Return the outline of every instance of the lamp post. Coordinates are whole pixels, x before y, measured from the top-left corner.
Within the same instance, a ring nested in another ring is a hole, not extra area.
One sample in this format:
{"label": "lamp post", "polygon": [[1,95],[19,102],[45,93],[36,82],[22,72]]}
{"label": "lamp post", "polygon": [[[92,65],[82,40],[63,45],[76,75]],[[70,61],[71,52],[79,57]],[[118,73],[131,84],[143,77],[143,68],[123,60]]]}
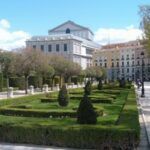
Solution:
{"label": "lamp post", "polygon": [[141,67],[142,71],[142,86],[141,93],[141,97],[145,97],[144,83],[144,52],[141,52],[142,60],[142,69]]}

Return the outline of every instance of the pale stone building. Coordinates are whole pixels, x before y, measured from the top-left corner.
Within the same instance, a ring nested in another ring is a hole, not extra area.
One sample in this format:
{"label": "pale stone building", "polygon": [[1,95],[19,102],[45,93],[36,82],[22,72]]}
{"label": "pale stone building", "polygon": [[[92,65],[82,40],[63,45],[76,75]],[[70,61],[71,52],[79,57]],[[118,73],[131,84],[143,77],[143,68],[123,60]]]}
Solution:
{"label": "pale stone building", "polygon": [[[149,58],[147,53],[143,46],[141,45],[139,41],[130,41],[132,42],[114,44],[103,46],[100,50],[95,52],[93,56],[93,60],[95,64],[95,65],[104,67],[106,71],[108,81],[109,80],[115,80],[119,78],[124,78],[127,80],[136,80],[137,78],[141,78],[142,59],[141,52],[144,52],[144,76],[145,80],[150,80],[150,58]],[[105,59],[101,59],[104,58],[105,56]]]}
{"label": "pale stone building", "polygon": [[71,21],[68,21],[48,31],[48,35],[46,36],[34,36],[30,39],[26,41],[26,45],[27,47],[31,47],[35,49],[40,49],[44,52],[46,52],[50,54],[58,54],[62,55],[68,59],[72,60],[72,61],[76,62],[81,65],[82,69],[86,69],[87,67],[92,65],[92,53],[100,48],[100,45],[94,42],[93,39],[94,34],[93,33],[89,28],[81,26]]}

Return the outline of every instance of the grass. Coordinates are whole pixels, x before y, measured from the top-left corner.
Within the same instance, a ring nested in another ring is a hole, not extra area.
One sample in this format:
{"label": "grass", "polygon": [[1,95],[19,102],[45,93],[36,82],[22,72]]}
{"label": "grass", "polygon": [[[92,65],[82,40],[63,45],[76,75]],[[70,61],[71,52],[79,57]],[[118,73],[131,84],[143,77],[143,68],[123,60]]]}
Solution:
{"label": "grass", "polygon": [[[96,125],[81,125],[77,124],[76,118],[66,117],[49,118],[31,117],[27,117],[11,115],[9,116],[0,114],[0,141],[8,142],[25,143],[53,145],[60,146],[82,148],[88,148],[104,149],[108,146],[112,150],[115,146],[117,150],[118,149],[132,149],[138,145],[139,139],[139,133],[140,129],[139,126],[137,106],[136,105],[134,89],[127,89],[129,88],[122,89],[118,87],[112,90],[112,84],[110,89],[108,85],[105,89],[99,91],[94,89],[90,97],[99,98],[112,98],[113,100],[112,104],[98,103],[93,103],[94,108],[97,110],[103,110],[104,115],[97,117],[98,121]],[[60,107],[57,101],[50,103],[43,103],[40,99],[46,96],[43,94],[28,96],[24,97],[5,100],[0,101],[0,109],[11,109],[28,111],[44,111],[46,112],[53,111],[57,112],[76,111],[78,107],[79,103],[82,98],[83,94],[83,89],[79,88],[80,89],[71,89],[69,92],[71,96],[74,96],[74,98],[70,100],[68,107]],[[47,96],[56,98],[58,94],[57,92],[47,95]]]}
{"label": "grass", "polygon": [[[63,107],[59,106],[57,101],[52,103],[42,103],[40,99],[44,97],[44,94],[35,95],[24,97],[7,100],[9,102],[5,104],[4,108],[15,108],[16,110],[18,109],[35,110],[46,111],[44,112],[50,111],[59,112],[76,111],[79,105],[79,103],[82,98],[83,94],[83,89],[81,88],[77,88],[79,89],[71,89],[69,92],[71,96],[77,96],[77,98],[74,98],[74,100],[70,99],[69,105],[67,107]],[[103,91],[94,90],[90,96],[91,97],[98,98],[105,97],[107,100],[107,98],[111,98],[113,94],[115,98],[112,104],[94,103],[93,104],[94,107],[98,110],[103,110],[104,114],[103,116],[99,116],[98,119],[98,125],[114,125],[116,122],[119,116],[119,114],[124,104],[128,93],[128,89],[124,90],[121,89],[116,91],[116,90],[111,90],[111,93],[114,93],[112,94],[108,94],[109,91],[108,88],[106,93],[101,92]],[[26,120],[25,122],[29,124],[31,121],[30,116],[25,118],[23,117],[18,117],[22,120]],[[67,126],[70,125],[68,123],[70,119],[71,118],[67,118],[67,119],[63,119],[60,121]],[[49,125],[53,124],[53,120],[55,123],[57,119],[59,121],[61,120],[56,118],[54,120],[50,118],[46,121],[48,121]],[[40,124],[41,119],[36,118],[32,120],[35,124]],[[57,97],[58,92],[55,92],[50,94],[50,97]],[[73,121],[75,126],[76,124],[76,119],[71,119],[71,124],[71,126]],[[13,120],[14,116],[10,116],[11,120]],[[2,120],[0,115],[1,122],[3,122],[4,118]],[[7,120],[9,120],[9,116],[7,116]],[[15,122],[20,120],[16,120],[13,122]],[[78,97],[81,97],[80,100]],[[18,107],[23,107],[21,108]],[[28,107],[29,105],[29,109]]]}

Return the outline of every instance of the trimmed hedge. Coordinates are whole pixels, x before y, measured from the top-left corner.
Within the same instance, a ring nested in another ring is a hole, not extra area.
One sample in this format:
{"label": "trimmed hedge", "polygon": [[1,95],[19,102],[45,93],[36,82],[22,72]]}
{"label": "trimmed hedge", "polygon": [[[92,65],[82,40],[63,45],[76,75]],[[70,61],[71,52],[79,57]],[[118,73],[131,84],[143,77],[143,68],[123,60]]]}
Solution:
{"label": "trimmed hedge", "polygon": [[5,115],[17,116],[30,117],[38,117],[42,118],[40,117],[46,118],[44,117],[48,118],[51,117],[49,118],[53,117],[52,118],[69,117],[74,118],[78,115],[77,114],[75,111],[68,111],[64,112],[66,111],[61,112],[55,111],[44,111],[32,109],[24,110],[26,109],[8,108],[0,108],[0,114]]}
{"label": "trimmed hedge", "polygon": [[50,103],[58,101],[57,100],[57,98],[41,98],[41,102],[44,103]]}
{"label": "trimmed hedge", "polygon": [[43,94],[36,94],[38,95],[27,96],[15,98],[8,99],[0,100],[0,107],[6,105],[16,105],[29,102],[39,99],[39,96],[43,96]]}
{"label": "trimmed hedge", "polygon": [[6,142],[20,143],[24,143],[46,145],[52,145],[64,147],[70,147],[79,148],[90,149],[90,148],[103,150],[104,149],[115,149],[130,150],[137,146],[137,138],[135,133],[133,129],[126,129],[118,127],[113,126],[105,127],[89,125],[76,126],[68,127],[64,127],[62,126],[61,128],[56,126],[34,125],[30,126],[24,125],[0,124],[0,141]]}
{"label": "trimmed hedge", "polygon": [[113,102],[113,100],[111,99],[91,99],[91,102],[94,103],[99,103],[112,104]]}
{"label": "trimmed hedge", "polygon": [[9,107],[14,108],[27,109],[31,109],[33,107],[30,105],[13,105]]}
{"label": "trimmed hedge", "polygon": [[100,150],[106,149],[131,150],[136,148],[139,142],[140,136],[140,130],[139,125],[138,114],[134,89],[130,89],[127,99],[118,119],[117,125],[106,125],[102,126],[99,121],[97,125],[78,125],[75,123],[67,125],[58,126],[51,124],[52,125],[42,124],[38,124],[38,122],[35,124],[19,124],[19,122],[12,122],[6,121],[0,122],[0,141],[4,142],[25,143],[33,144],[52,145],[66,147],[80,148],[89,149],[102,149]]}

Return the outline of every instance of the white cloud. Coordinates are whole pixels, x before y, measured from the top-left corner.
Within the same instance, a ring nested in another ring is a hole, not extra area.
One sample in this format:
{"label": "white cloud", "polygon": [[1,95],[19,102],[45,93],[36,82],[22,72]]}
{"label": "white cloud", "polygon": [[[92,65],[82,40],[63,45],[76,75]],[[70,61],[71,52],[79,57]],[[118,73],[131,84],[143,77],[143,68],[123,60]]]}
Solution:
{"label": "white cloud", "polygon": [[11,27],[10,23],[6,20],[5,19],[1,19],[0,22],[0,49],[10,50],[21,47],[25,46],[25,43],[26,39],[30,38],[30,35],[27,33],[21,30],[19,30],[11,32],[9,29],[10,27],[11,29]]}
{"label": "white cloud", "polygon": [[135,26],[131,25],[125,28],[118,28],[120,29],[114,28],[99,28],[95,33],[95,41],[96,41],[103,45],[106,44],[111,43],[109,44],[113,43],[117,43],[126,42],[138,39],[141,39],[142,37],[142,30],[139,29],[134,27]]}
{"label": "white cloud", "polygon": [[1,19],[0,22],[0,26],[3,28],[10,28],[10,23],[5,19]]}

